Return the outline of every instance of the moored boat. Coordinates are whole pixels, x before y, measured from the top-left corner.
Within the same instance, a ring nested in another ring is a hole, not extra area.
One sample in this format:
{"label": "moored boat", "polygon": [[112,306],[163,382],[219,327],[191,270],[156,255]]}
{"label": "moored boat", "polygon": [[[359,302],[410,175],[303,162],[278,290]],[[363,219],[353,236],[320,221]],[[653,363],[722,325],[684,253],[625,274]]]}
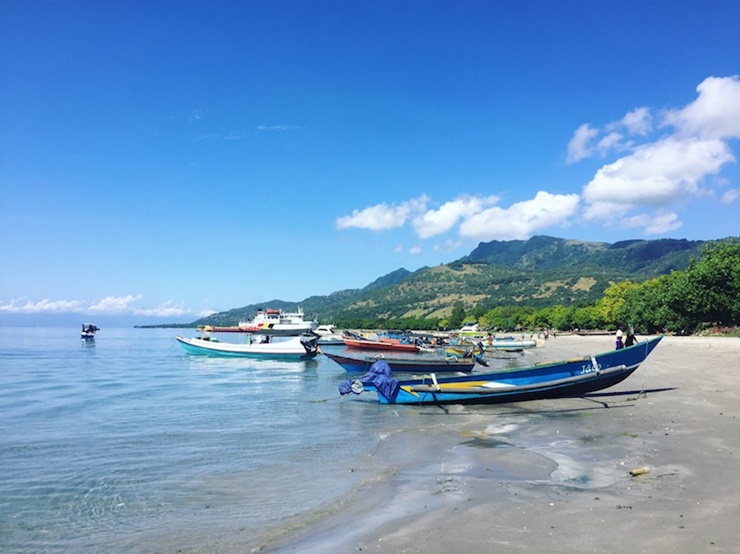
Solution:
{"label": "moored boat", "polygon": [[362,338],[353,338],[346,335],[343,338],[343,342],[347,347],[352,348],[370,350],[386,350],[404,352],[418,352],[419,348],[417,344],[413,343],[405,343],[387,340],[377,340]]}
{"label": "moored boat", "polygon": [[450,372],[468,372],[472,371],[477,360],[473,358],[443,357],[417,356],[411,357],[388,357],[383,354],[375,356],[355,356],[345,353],[339,353],[329,352],[324,349],[323,354],[349,372],[367,372],[376,361],[383,360],[388,364],[393,372],[429,373]]}
{"label": "moored boat", "polygon": [[94,340],[96,331],[101,330],[95,325],[91,323],[82,324],[81,335],[81,339],[90,341]]}
{"label": "moored boat", "polygon": [[382,360],[377,361],[367,374],[353,381],[345,381],[339,388],[341,394],[359,394],[364,391],[376,392],[381,404],[444,404],[448,403],[469,404],[504,403],[580,396],[616,385],[631,375],[659,343],[662,335],[631,346],[596,355],[537,365],[527,368],[507,371],[438,378],[434,375],[418,379],[398,380],[394,378],[389,365]]}
{"label": "moored boat", "polygon": [[511,351],[520,351],[525,349],[534,348],[538,345],[535,340],[516,340],[513,338],[508,338],[506,339],[496,339],[485,344],[485,349]]}
{"label": "moored boat", "polygon": [[282,359],[309,359],[315,357],[319,352],[317,344],[318,337],[314,335],[301,336],[271,339],[264,337],[268,340],[243,343],[222,342],[209,337],[195,338],[188,338],[177,336],[176,339],[186,352],[193,355],[197,355],[221,357],[236,357]]}
{"label": "moored boat", "polygon": [[249,321],[240,321],[238,327],[244,332],[261,334],[275,336],[297,336],[308,332],[314,329],[317,325],[315,321],[305,321],[302,308],[298,308],[297,312],[286,312],[279,309],[264,309],[260,308],[254,318]]}
{"label": "moored boat", "polygon": [[322,346],[327,345],[344,345],[342,333],[337,332],[332,324],[322,324],[313,329],[312,332],[319,336],[318,344]]}
{"label": "moored boat", "polygon": [[484,354],[485,348],[481,342],[476,343],[478,344],[468,343],[451,344],[445,347],[445,352],[447,356],[469,357],[480,356]]}
{"label": "moored boat", "polygon": [[345,330],[342,337],[344,345],[349,348],[369,350],[393,351],[411,353],[418,352],[420,340],[404,335],[391,336],[387,334],[375,335],[371,338],[352,331]]}

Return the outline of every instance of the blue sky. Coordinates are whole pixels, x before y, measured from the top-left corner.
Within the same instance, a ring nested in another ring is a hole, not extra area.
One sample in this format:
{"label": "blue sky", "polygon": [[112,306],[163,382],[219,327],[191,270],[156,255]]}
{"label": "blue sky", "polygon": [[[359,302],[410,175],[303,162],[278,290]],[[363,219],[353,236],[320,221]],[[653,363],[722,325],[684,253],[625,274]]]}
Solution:
{"label": "blue sky", "polygon": [[138,323],[191,321],[204,314],[274,299],[293,301],[365,285],[390,271],[448,263],[467,254],[481,241],[523,239],[539,234],[607,243],[636,238],[712,239],[740,235],[740,2],[530,1],[294,1],[48,2],[3,0],[0,11],[0,322],[30,314],[40,320],[67,313],[74,321],[114,316]]}

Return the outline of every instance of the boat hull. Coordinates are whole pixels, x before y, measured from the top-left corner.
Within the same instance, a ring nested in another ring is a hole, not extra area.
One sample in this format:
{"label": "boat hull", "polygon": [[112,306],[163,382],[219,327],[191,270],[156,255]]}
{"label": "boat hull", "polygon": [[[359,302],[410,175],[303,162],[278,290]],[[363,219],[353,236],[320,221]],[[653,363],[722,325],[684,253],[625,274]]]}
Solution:
{"label": "boat hull", "polygon": [[379,341],[367,339],[352,339],[344,337],[343,341],[346,346],[350,348],[369,350],[398,351],[403,352],[418,352],[419,348],[416,344],[405,343],[385,341]]}
{"label": "boat hull", "polygon": [[292,359],[296,360],[313,358],[319,353],[316,345],[316,338],[295,337],[288,340],[265,343],[241,344],[193,338],[194,339],[177,336],[176,340],[188,354],[200,356],[277,359]]}
{"label": "boat hull", "polygon": [[307,323],[306,324],[296,325],[269,324],[257,325],[246,325],[242,324],[238,328],[240,332],[276,336],[298,336],[311,331],[312,329],[311,325]]}
{"label": "boat hull", "polygon": [[325,356],[335,362],[349,372],[366,373],[378,359],[384,359],[388,364],[393,372],[420,373],[461,372],[471,372],[475,365],[475,360],[448,359],[401,358],[375,357],[371,356],[359,357],[323,352]]}
{"label": "boat hull", "polygon": [[536,342],[533,340],[494,340],[494,341],[485,343],[485,349],[488,350],[520,351],[524,349],[536,348]]}
{"label": "boat hull", "polygon": [[633,373],[663,338],[659,337],[629,347],[593,356],[540,365],[518,370],[470,375],[466,376],[401,380],[392,395],[386,396],[371,383],[362,383],[365,390],[377,392],[379,402],[383,404],[495,404],[580,396],[616,385]]}

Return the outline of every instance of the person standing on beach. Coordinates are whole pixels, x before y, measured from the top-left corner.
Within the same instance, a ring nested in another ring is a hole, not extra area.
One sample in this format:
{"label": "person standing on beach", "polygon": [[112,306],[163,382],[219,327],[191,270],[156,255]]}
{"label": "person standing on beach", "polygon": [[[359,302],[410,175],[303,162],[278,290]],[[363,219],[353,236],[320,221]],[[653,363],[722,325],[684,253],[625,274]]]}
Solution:
{"label": "person standing on beach", "polygon": [[631,346],[637,343],[637,340],[634,334],[634,332],[632,328],[630,328],[627,333],[624,346],[627,347]]}
{"label": "person standing on beach", "polygon": [[616,333],[616,344],[615,349],[618,350],[623,348],[624,347],[623,340],[623,333],[621,329],[622,328],[619,328]]}

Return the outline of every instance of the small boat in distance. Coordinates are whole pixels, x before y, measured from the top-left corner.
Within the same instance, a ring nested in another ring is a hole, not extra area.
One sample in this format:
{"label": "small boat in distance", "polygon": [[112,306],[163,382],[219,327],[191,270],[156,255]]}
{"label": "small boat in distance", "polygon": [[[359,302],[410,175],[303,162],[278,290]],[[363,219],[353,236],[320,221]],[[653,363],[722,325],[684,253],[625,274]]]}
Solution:
{"label": "small boat in distance", "polygon": [[329,324],[323,324],[316,327],[311,331],[315,334],[319,336],[318,344],[322,346],[327,345],[344,345],[342,333],[336,331],[333,325]]}
{"label": "small boat in distance", "polygon": [[285,312],[279,309],[267,309],[259,308],[256,316],[251,321],[240,321],[238,327],[242,332],[255,333],[276,336],[297,336],[310,331],[316,327],[317,323],[314,321],[305,321],[303,310],[299,307],[296,312]]}
{"label": "small boat in distance", "polygon": [[192,355],[219,357],[238,357],[276,359],[309,359],[315,357],[319,352],[317,344],[318,338],[314,335],[298,336],[272,339],[268,336],[264,336],[262,340],[243,343],[222,342],[212,337],[187,338],[176,335],[176,339],[186,352]]}
{"label": "small boat in distance", "polygon": [[407,380],[398,380],[393,377],[390,367],[384,360],[377,360],[368,373],[357,379],[343,382],[339,387],[340,394],[359,394],[365,391],[376,392],[380,404],[489,404],[572,397],[578,397],[616,385],[631,375],[661,341],[662,335],[631,346],[605,353],[557,362],[536,365],[528,368],[451,377],[438,377],[433,373],[429,376]]}
{"label": "small boat in distance", "polygon": [[95,339],[95,333],[100,329],[95,325],[90,323],[82,324],[81,336],[81,340],[85,340],[90,341]]}

